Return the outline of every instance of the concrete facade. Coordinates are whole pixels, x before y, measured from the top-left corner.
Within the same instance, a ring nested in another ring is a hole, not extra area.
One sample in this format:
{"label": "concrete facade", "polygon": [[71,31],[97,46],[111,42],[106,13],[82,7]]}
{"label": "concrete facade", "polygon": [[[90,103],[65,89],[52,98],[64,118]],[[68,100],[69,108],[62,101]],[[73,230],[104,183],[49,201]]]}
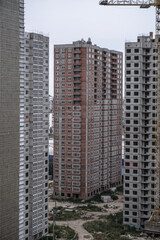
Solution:
{"label": "concrete facade", "polygon": [[138,228],[143,227],[145,220],[149,219],[154,208],[154,181],[155,159],[155,130],[156,108],[155,92],[156,84],[156,71],[155,58],[156,60],[155,41],[151,34],[148,36],[142,36],[137,38],[137,42],[127,42],[125,45],[125,53],[126,51],[125,62],[126,68],[125,75],[125,148],[124,152],[125,156],[124,177],[124,224],[134,226]]}
{"label": "concrete facade", "polygon": [[24,149],[23,134],[23,113],[24,109],[23,98],[23,53],[24,47],[23,43],[24,31],[24,0],[15,1],[7,0],[2,0],[0,3],[0,239],[6,240],[10,239],[11,240],[23,239],[23,216],[21,215],[23,210],[23,200],[24,180],[22,175],[24,167],[23,164],[23,153]]}
{"label": "concrete facade", "polygon": [[25,33],[24,46],[24,100],[25,104],[24,115],[24,122],[25,134],[24,138],[25,146],[24,162],[25,166],[25,173],[24,171],[25,179],[25,203],[24,201],[25,209],[25,240],[39,239],[42,235],[43,237],[48,231],[48,144],[49,114],[49,38],[39,34],[33,33]]}
{"label": "concrete facade", "polygon": [[91,43],[90,38],[87,43],[83,40],[66,45],[56,45],[54,49],[54,144],[54,196],[58,198],[71,198],[90,199],[96,194],[101,192],[109,188],[121,185],[121,131],[122,109],[122,53],[101,48]]}
{"label": "concrete facade", "polygon": [[49,41],[48,37],[32,33],[26,33],[24,38],[24,0],[15,1],[3,0],[0,3],[0,98],[0,190],[0,239],[7,240],[27,240],[38,239],[43,236],[48,232],[48,128],[49,121],[48,117],[49,109],[49,78],[48,74],[49,70]]}

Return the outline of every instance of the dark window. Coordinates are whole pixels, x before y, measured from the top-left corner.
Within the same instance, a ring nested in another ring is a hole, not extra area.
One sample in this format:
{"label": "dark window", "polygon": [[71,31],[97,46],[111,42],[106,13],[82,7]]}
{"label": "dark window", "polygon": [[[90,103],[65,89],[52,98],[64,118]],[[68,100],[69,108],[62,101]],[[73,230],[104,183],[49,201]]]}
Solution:
{"label": "dark window", "polygon": [[137,53],[139,52],[139,49],[134,49],[134,52]]}

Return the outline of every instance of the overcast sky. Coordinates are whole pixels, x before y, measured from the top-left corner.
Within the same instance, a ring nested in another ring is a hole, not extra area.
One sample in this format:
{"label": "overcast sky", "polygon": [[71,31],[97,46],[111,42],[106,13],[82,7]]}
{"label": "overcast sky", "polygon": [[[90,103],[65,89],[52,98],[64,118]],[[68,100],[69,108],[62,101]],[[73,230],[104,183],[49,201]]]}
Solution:
{"label": "overcast sky", "polygon": [[124,51],[124,45],[126,41],[136,41],[138,35],[146,35],[151,31],[155,33],[155,11],[154,7],[147,9],[141,9],[138,7],[127,7],[99,6],[99,0],[25,0],[25,26],[27,31],[34,31],[38,33],[42,33],[49,36],[50,40],[50,94],[53,94],[53,44],[62,44],[71,43],[74,41],[82,39],[86,40],[91,36],[92,43],[102,47],[122,51]]}

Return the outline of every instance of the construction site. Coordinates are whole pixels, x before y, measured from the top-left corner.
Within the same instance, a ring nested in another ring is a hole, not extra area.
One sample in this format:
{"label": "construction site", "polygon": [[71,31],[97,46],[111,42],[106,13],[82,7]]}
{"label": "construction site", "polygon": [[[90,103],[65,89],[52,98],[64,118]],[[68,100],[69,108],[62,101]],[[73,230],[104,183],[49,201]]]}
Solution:
{"label": "construction site", "polygon": [[[124,180],[124,213],[123,221],[124,225],[133,226],[139,229],[143,229],[146,233],[151,235],[152,237],[160,235],[160,210],[159,206],[160,178],[160,1],[144,1],[132,0],[130,1],[126,0],[122,1],[118,0],[103,0],[98,4],[105,6],[138,6],[143,9],[151,7],[155,7],[156,12],[155,35],[155,39],[151,38],[138,38],[138,40],[135,44],[126,43],[126,70],[125,74],[126,88],[125,94],[129,96],[131,91],[127,90],[127,86],[132,89],[132,83],[128,84],[127,82],[137,81],[142,93],[140,97],[141,104],[140,108],[141,112],[135,112],[139,118],[139,125],[143,125],[138,128],[139,132],[135,135],[138,139],[138,151],[140,151],[136,160],[138,159],[137,163],[134,162],[135,158],[128,156],[128,158],[125,157],[125,168],[126,173],[135,172],[138,176],[138,184],[134,184],[134,180],[126,174]],[[131,136],[130,125],[126,126],[125,139]],[[139,70],[135,70],[132,76],[129,66],[131,68],[133,63],[136,68],[140,64]],[[151,96],[151,89],[154,81],[154,102]],[[126,113],[130,117],[133,112],[128,105],[129,110],[125,109]],[[153,157],[150,153],[151,141],[153,141],[154,149],[152,149]],[[129,189],[133,183],[133,188],[138,186],[138,191]],[[151,119],[154,114],[154,117],[152,129],[150,129]],[[152,46],[154,55],[152,59],[154,62],[151,61],[151,52]],[[132,146],[132,140],[125,142],[126,146],[128,144]],[[137,64],[131,61],[132,56],[135,60],[139,60]],[[132,54],[133,49],[130,49],[134,46],[134,53],[138,53],[140,49],[140,54]],[[134,74],[140,73],[141,71],[141,75],[135,78]],[[151,74],[152,66],[154,66],[153,77]],[[152,115],[150,115],[151,111],[151,106],[154,111]],[[149,138],[151,133],[154,139]],[[125,119],[130,123],[129,117]],[[150,42],[150,46],[147,45],[147,41]],[[134,99],[139,97],[129,97]],[[130,101],[125,95],[126,100]],[[132,212],[134,216],[130,216]],[[128,146],[128,153],[130,150]],[[125,152],[127,147],[125,146]],[[134,205],[131,205],[132,201]],[[134,194],[139,196],[134,196]]]}
{"label": "construction site", "polygon": [[[47,235],[48,239],[52,239],[53,233],[53,223],[54,225],[54,240],[59,239],[70,240],[68,239],[81,240],[91,240],[95,239],[106,240],[130,240],[128,239],[137,240],[152,240],[153,238],[152,234],[147,234],[142,231],[137,230],[136,232],[134,228],[123,228],[123,213],[122,215],[123,207],[123,196],[122,192],[117,191],[113,193],[112,192],[108,192],[114,194],[116,200],[110,199],[112,198],[105,196],[108,202],[104,202],[99,199],[95,199],[89,202],[85,202],[61,201],[53,200],[50,194],[49,203],[49,234]],[[153,239],[158,240],[160,239],[158,235]],[[65,238],[62,233],[66,229]],[[72,234],[68,235],[69,231],[71,232],[72,229]],[[53,209],[54,211],[54,217],[53,214]]]}

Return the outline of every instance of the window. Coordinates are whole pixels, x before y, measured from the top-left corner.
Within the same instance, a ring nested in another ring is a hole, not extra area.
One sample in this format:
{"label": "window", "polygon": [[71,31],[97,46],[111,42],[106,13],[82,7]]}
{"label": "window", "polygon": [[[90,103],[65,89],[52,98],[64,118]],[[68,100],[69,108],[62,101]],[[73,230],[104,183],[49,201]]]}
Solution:
{"label": "window", "polygon": [[136,53],[139,53],[139,49],[134,49],[135,54]]}
{"label": "window", "polygon": [[126,96],[130,96],[131,94],[131,92],[126,92]]}
{"label": "window", "polygon": [[[134,138],[138,138],[138,135],[134,134],[133,136]],[[138,116],[133,116],[136,117]]]}
{"label": "window", "polygon": [[126,148],[126,152],[130,152],[130,149],[128,148]]}
{"label": "window", "polygon": [[134,223],[137,223],[137,219],[132,219],[133,224]]}
{"label": "window", "polygon": [[130,163],[129,162],[125,162],[125,166],[130,166]]}
{"label": "window", "polygon": [[137,209],[137,205],[133,205],[133,209]]}
{"label": "window", "polygon": [[134,56],[134,60],[139,60],[139,56]]}
{"label": "window", "polygon": [[133,163],[133,166],[136,167],[139,165],[137,163]]}
{"label": "window", "polygon": [[129,177],[127,176],[125,176],[125,180],[129,180]]}

